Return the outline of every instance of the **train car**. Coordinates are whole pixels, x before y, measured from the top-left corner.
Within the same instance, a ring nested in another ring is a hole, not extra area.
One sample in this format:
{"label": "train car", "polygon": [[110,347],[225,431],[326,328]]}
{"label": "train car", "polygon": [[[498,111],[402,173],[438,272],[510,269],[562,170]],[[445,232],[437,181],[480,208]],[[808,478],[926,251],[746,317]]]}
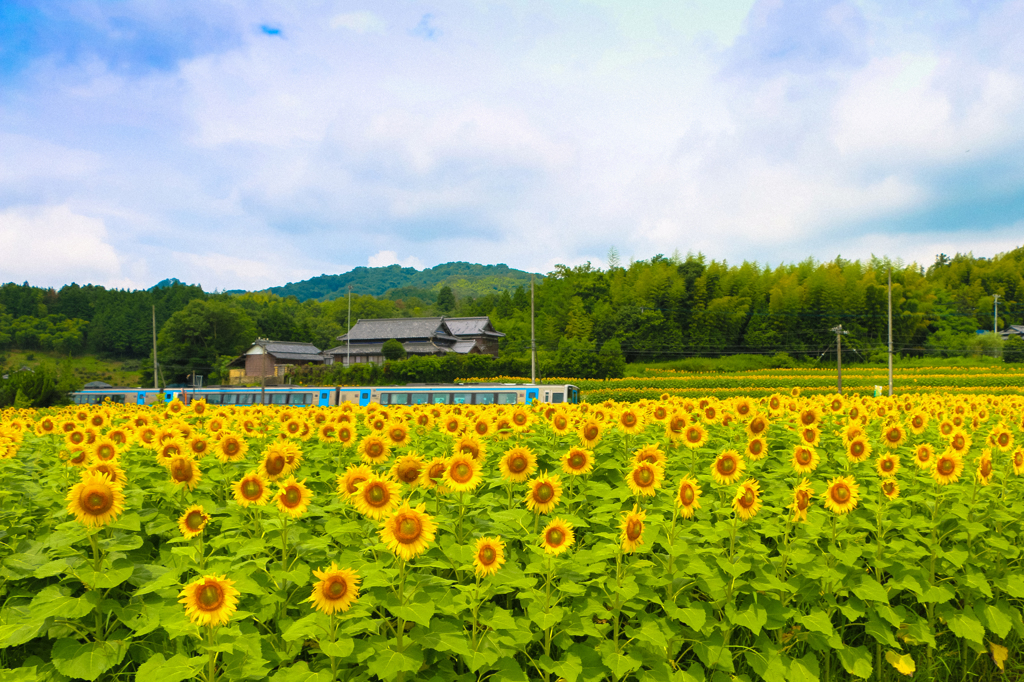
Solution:
{"label": "train car", "polygon": [[176,398],[185,403],[203,399],[211,406],[248,406],[261,404],[300,407],[329,407],[348,402],[364,406],[374,403],[385,405],[454,404],[477,405],[530,403],[535,400],[544,403],[579,403],[579,389],[572,384],[474,384],[417,384],[402,386],[356,387],[276,386],[270,387],[212,386],[197,388],[177,388],[162,390],[147,388],[108,388],[86,389],[71,394],[74,404],[100,404],[106,400],[116,403],[147,405],[154,404],[162,392],[165,402]]}

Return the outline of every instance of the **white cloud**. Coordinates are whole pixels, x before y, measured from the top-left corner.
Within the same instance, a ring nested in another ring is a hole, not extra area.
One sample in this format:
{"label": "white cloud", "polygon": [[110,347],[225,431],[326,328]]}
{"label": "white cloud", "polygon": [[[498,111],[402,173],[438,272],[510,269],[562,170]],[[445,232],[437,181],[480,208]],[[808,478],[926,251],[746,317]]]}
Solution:
{"label": "white cloud", "polygon": [[206,285],[211,290],[218,284],[216,288],[258,290],[306,279],[321,274],[310,269],[293,267],[277,258],[255,259],[220,253],[191,253],[180,252],[172,254],[170,265],[174,272],[191,273],[185,277],[188,282],[214,282],[214,286]]}
{"label": "white cloud", "polygon": [[374,33],[383,34],[386,28],[385,22],[381,18],[369,11],[359,11],[350,13],[338,14],[331,19],[330,24],[332,28],[345,28],[358,33]]}
{"label": "white cloud", "polygon": [[123,259],[109,242],[107,230],[102,220],[74,213],[67,205],[55,206],[16,207],[0,212],[0,281],[29,281],[32,285],[58,287],[72,282],[101,284],[110,287],[125,287],[133,284],[122,275]]}
{"label": "white cloud", "polygon": [[419,258],[412,256],[403,259],[399,259],[397,253],[393,251],[382,250],[369,257],[368,262],[368,267],[381,267],[396,264],[406,267],[410,267],[422,270],[425,266]]}

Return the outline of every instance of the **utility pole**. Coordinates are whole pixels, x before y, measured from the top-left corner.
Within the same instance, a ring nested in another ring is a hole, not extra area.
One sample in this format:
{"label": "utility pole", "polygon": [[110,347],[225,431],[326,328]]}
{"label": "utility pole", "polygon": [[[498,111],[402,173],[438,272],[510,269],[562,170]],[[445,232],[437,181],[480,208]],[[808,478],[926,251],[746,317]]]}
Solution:
{"label": "utility pole", "polygon": [[535,313],[534,300],[534,276],[531,274],[531,341],[530,345],[531,351],[531,383],[536,383],[536,350],[534,318]]}
{"label": "utility pole", "polygon": [[347,320],[346,343],[346,365],[345,363],[346,370],[350,365],[350,341],[349,334],[351,327],[351,295],[352,287],[351,283],[348,287],[348,315]]}
{"label": "utility pole", "polygon": [[841,324],[829,330],[836,333],[837,363],[837,392],[842,396],[842,380],[841,349],[841,335],[847,334],[849,333],[843,330]]}
{"label": "utility pole", "polygon": [[998,302],[999,294],[994,294],[994,324],[993,329],[994,333],[998,333]]}
{"label": "utility pole", "polygon": [[891,265],[888,270],[888,391],[890,398],[893,394],[893,343],[892,320],[892,294]]}
{"label": "utility pole", "polygon": [[153,340],[153,367],[154,389],[158,389],[158,371],[157,348],[157,336],[155,312],[155,304],[152,307],[152,318]]}

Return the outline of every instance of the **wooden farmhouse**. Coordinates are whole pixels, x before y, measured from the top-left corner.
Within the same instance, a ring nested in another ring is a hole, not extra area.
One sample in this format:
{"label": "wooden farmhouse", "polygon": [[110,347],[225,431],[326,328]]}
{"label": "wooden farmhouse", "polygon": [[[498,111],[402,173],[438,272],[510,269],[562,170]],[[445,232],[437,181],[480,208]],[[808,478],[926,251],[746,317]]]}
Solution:
{"label": "wooden farmhouse", "polygon": [[283,378],[295,365],[320,364],[325,363],[325,355],[312,343],[275,341],[266,339],[257,339],[245,353],[229,363],[231,383],[242,383],[255,378]]}
{"label": "wooden farmhouse", "polygon": [[488,317],[453,318],[440,317],[360,319],[347,334],[338,337],[340,345],[324,352],[328,364],[384,363],[383,344],[391,338],[400,341],[408,355],[443,355],[447,353],[475,354],[488,354],[497,357],[499,350],[498,341],[505,335],[494,329]]}

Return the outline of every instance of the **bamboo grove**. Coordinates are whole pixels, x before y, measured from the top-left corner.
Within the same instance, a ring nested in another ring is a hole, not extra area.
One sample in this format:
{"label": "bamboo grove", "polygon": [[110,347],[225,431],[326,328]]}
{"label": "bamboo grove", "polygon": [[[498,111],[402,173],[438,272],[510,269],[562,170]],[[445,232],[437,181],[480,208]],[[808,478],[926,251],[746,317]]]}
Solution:
{"label": "bamboo grove", "polygon": [[6,679],[273,680],[770,680],[898,679],[915,674],[932,679],[992,679],[1020,669],[1024,580],[1020,554],[1024,498],[1021,396],[925,394],[878,398],[805,395],[796,390],[758,398],[662,398],[629,403],[558,405],[287,408],[216,408],[201,403],[5,411],[0,422],[0,590],[0,658]]}

